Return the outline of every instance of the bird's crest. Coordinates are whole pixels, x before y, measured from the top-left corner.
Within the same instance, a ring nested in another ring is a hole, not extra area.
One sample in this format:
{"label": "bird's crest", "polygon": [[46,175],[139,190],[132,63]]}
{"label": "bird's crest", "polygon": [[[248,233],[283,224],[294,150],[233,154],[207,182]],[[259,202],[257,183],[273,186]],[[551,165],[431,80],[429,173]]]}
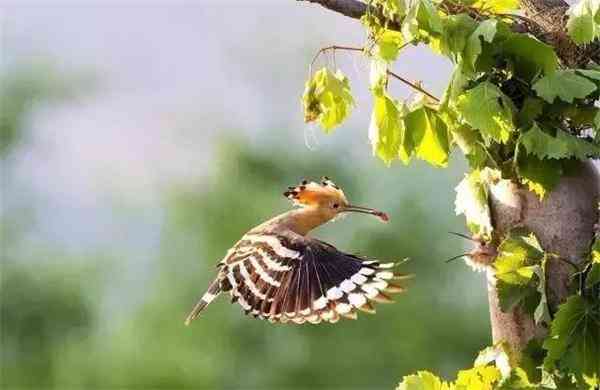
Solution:
{"label": "bird's crest", "polygon": [[323,177],[320,183],[312,181],[304,180],[298,185],[294,187],[288,187],[288,190],[282,194],[292,201],[294,205],[303,206],[312,206],[326,203],[337,202],[344,204],[348,203],[344,193],[334,182],[327,177]]}

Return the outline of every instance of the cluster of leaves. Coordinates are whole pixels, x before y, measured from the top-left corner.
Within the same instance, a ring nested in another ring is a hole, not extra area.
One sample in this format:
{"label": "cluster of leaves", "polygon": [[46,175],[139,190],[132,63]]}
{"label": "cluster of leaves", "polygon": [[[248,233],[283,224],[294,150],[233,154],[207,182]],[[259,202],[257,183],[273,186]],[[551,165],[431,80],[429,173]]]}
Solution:
{"label": "cluster of leaves", "polygon": [[[517,358],[504,343],[486,348],[480,352],[472,368],[459,371],[455,381],[448,382],[427,371],[420,371],[413,375],[405,376],[396,390],[486,390],[537,389],[544,388],[542,384],[536,384],[531,382],[528,372],[523,368],[517,366]],[[551,381],[546,380],[544,384],[552,385]]]}
{"label": "cluster of leaves", "polygon": [[532,340],[523,351],[517,352],[502,344],[482,350],[472,369],[460,371],[455,382],[447,382],[426,371],[404,377],[397,390],[419,389],[423,390],[490,389],[596,389],[600,384],[600,280],[599,276],[600,240],[595,241],[587,269],[578,275],[582,281],[580,290],[561,305],[552,319],[548,310],[545,291],[546,261],[560,261],[554,257],[544,252],[535,236],[521,230],[513,230],[498,248],[498,255],[493,265],[493,272],[496,282],[501,310],[510,311],[517,306],[534,317],[536,323],[545,323],[550,330],[549,335],[543,340]]}
{"label": "cluster of leaves", "polygon": [[[572,161],[600,157],[600,111],[594,104],[600,97],[600,68],[576,69],[562,69],[553,48],[530,35],[513,31],[512,19],[498,14],[514,10],[518,1],[461,0],[452,3],[465,9],[464,13],[448,13],[443,2],[432,0],[372,0],[369,9],[374,10],[363,17],[363,23],[369,32],[370,43],[364,51],[371,59],[371,86],[374,102],[369,134],[374,154],[390,165],[395,159],[407,164],[414,157],[428,162],[437,167],[445,167],[454,144],[464,152],[473,170],[491,167],[501,170],[503,177],[520,181],[543,198],[555,185]],[[387,90],[389,70],[408,44],[426,44],[435,52],[447,57],[456,65],[441,101],[419,94],[409,101],[400,101],[390,96]],[[352,103],[347,79],[338,72],[335,76],[325,69],[316,73],[308,83],[304,97],[306,121],[318,120],[327,131],[343,122]],[[569,32],[576,42],[588,43],[600,34],[600,2],[596,0],[583,0],[570,9]],[[323,88],[325,78],[339,81]]]}
{"label": "cluster of leaves", "polygon": [[325,131],[329,131],[344,121],[350,113],[354,103],[350,90],[349,81],[340,71],[333,73],[325,68],[315,73],[314,77],[307,83],[302,101],[304,106],[305,118],[306,122],[318,121]]}

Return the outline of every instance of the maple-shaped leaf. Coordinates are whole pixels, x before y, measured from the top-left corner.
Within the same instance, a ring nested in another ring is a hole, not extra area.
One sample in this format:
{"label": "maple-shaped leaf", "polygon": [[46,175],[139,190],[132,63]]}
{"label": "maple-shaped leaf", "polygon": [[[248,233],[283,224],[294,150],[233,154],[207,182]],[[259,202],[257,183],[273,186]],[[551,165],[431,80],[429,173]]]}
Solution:
{"label": "maple-shaped leaf", "polygon": [[405,41],[401,32],[387,29],[385,29],[376,37],[376,42],[375,55],[384,60],[390,62],[396,60],[400,49]]}
{"label": "maple-shaped leaf", "polygon": [[450,390],[455,388],[435,375],[427,371],[418,371],[416,374],[405,376],[400,384],[396,388],[396,390]]}
{"label": "maple-shaped leaf", "polygon": [[354,104],[350,89],[349,81],[339,70],[334,74],[325,67],[315,73],[311,80],[307,82],[302,99],[305,117],[306,122],[318,121],[325,131],[328,132],[342,123],[350,113]]}
{"label": "maple-shaped leaf", "polygon": [[488,137],[499,143],[503,143],[507,142],[511,134],[515,129],[513,120],[514,110],[514,106],[511,100],[495,85],[485,80],[459,97],[456,106],[457,111],[462,118],[472,127],[481,131],[483,135]]}
{"label": "maple-shaped leaf", "polygon": [[406,137],[411,139],[410,145],[414,146],[414,151],[417,158],[424,160],[437,167],[443,167],[447,166],[449,151],[448,131],[445,123],[438,115],[436,111],[424,105],[412,110],[405,116]]}
{"label": "maple-shaped leaf", "polygon": [[558,368],[573,373],[580,381],[583,377],[594,378],[600,378],[600,303],[596,301],[589,301],[579,295],[572,295],[559,308],[551,325],[550,334],[542,346],[547,350],[547,355],[544,361],[544,367],[549,370],[554,368]]}
{"label": "maple-shaped leaf", "polygon": [[483,365],[479,366],[476,366],[470,369],[459,371],[456,382],[454,384],[454,390],[470,390],[474,389],[487,390],[494,390],[501,379],[502,378],[500,370],[496,367],[491,365]]}
{"label": "maple-shaped leaf", "polygon": [[545,254],[535,236],[530,233],[516,230],[511,232],[507,238],[498,246],[498,255],[494,262],[494,267],[500,305],[503,311],[508,311],[518,304],[523,305],[528,312],[533,313],[538,305],[540,298],[537,288],[541,277],[546,278],[539,270],[545,260]]}
{"label": "maple-shaped leaf", "polygon": [[549,158],[550,159],[576,158],[581,160],[585,160],[589,158],[596,158],[600,156],[600,147],[592,143],[560,130],[556,129],[556,136],[553,136],[542,130],[535,122],[532,127],[521,136],[520,141],[527,151],[541,159]]}
{"label": "maple-shaped leaf", "polygon": [[569,8],[568,13],[567,30],[572,40],[578,44],[587,44],[600,37],[600,1],[596,0],[580,0]]}
{"label": "maple-shaped leaf", "polygon": [[464,68],[471,72],[474,72],[477,59],[482,52],[482,40],[489,43],[493,41],[497,31],[497,21],[494,19],[488,19],[488,20],[481,22],[469,37],[464,48],[463,61]]}
{"label": "maple-shaped leaf", "polygon": [[407,142],[404,138],[405,131],[405,127],[401,112],[404,108],[403,104],[395,101],[384,92],[374,94],[374,103],[369,130],[369,137],[372,146],[373,154],[379,157],[389,166],[393,160],[399,158],[400,151],[401,147],[408,158],[403,162],[408,163],[412,150],[412,144]]}
{"label": "maple-shaped leaf", "polygon": [[541,74],[546,75],[551,74],[558,68],[558,58],[553,47],[540,41],[531,35],[512,33],[507,36],[505,41],[500,44],[500,54],[504,58],[508,59],[512,64],[513,72],[520,78],[530,81]]}
{"label": "maple-shaped leaf", "polygon": [[590,265],[591,267],[586,277],[586,287],[591,288],[596,284],[600,283],[600,240],[597,236],[594,241],[590,255]]}
{"label": "maple-shaped leaf", "polygon": [[579,99],[584,98],[597,89],[596,84],[585,77],[578,75],[575,70],[562,70],[546,75],[532,85],[537,94],[549,103],[553,103],[557,97],[566,102],[572,103],[574,99]]}
{"label": "maple-shaped leaf", "polygon": [[464,214],[466,220],[467,226],[472,233],[485,237],[490,237],[493,229],[491,221],[491,213],[488,201],[488,185],[481,170],[475,170],[466,175],[456,188],[455,211],[457,215]]}
{"label": "maple-shaped leaf", "polygon": [[542,199],[558,184],[563,172],[561,160],[551,159],[541,159],[531,154],[521,154],[518,158],[517,171],[520,178],[528,187]]}

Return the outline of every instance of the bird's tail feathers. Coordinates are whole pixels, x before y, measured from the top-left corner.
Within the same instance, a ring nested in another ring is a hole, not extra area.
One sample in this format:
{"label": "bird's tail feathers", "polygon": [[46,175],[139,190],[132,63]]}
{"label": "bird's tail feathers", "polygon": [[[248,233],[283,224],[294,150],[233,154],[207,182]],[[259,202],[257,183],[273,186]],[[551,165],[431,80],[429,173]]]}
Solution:
{"label": "bird's tail feathers", "polygon": [[185,325],[189,325],[193,320],[199,316],[200,312],[214,300],[221,292],[221,288],[219,279],[215,279],[211,284],[207,290],[194,307],[187,317],[185,321]]}

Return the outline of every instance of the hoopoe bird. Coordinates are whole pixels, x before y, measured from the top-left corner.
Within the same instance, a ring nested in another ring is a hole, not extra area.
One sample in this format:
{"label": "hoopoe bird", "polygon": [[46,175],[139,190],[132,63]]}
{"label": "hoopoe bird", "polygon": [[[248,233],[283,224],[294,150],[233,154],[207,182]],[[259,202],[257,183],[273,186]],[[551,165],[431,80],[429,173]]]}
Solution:
{"label": "hoopoe bird", "polygon": [[218,275],[184,321],[187,326],[221,293],[229,293],[232,302],[239,303],[246,314],[278,323],[304,323],[337,322],[340,317],[356,319],[358,310],[374,313],[373,302],[393,302],[387,294],[403,292],[404,288],[399,282],[412,276],[393,272],[395,263],[386,263],[339,251],[332,245],[307,235],[312,230],[343,214],[353,212],[373,215],[385,222],[389,220],[385,213],[372,209],[349,204],[342,190],[325,176],[320,183],[304,181],[298,186],[290,188],[283,194],[299,207],[275,217],[247,232],[227,253],[217,266]]}

